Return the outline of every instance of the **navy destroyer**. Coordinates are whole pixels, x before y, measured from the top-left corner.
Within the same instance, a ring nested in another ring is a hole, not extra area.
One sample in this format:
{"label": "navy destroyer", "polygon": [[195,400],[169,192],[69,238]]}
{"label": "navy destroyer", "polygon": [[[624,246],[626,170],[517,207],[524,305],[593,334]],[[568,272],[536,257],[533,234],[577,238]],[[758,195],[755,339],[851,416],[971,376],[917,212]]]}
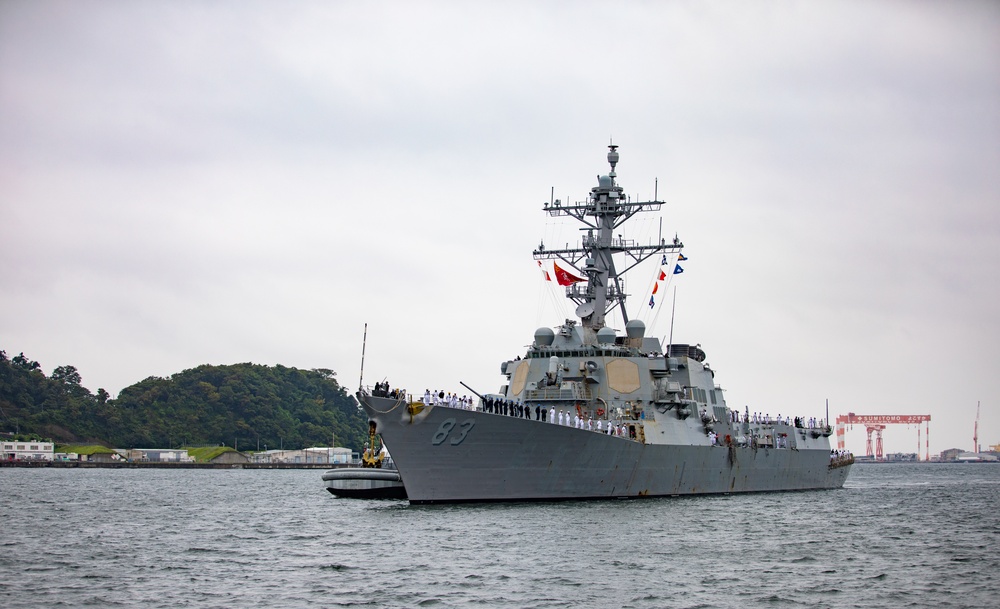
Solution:
{"label": "navy destroyer", "polygon": [[[535,260],[550,262],[577,315],[555,328],[538,328],[526,353],[500,365],[504,381],[499,392],[462,407],[427,393],[421,397],[379,384],[371,391],[362,384],[356,397],[392,455],[410,503],[438,503],[629,498],[684,495],[840,488],[847,477],[854,458],[831,451],[828,420],[772,417],[729,408],[700,345],[667,344],[647,334],[643,321],[628,318],[624,274],[654,255],[665,264],[683,260],[683,245],[678,238],[642,244],[623,238],[620,227],[637,213],[660,211],[663,201],[632,201],[617,182],[618,146],[611,145],[607,158],[610,168],[583,202],[548,201],[542,209],[551,216],[569,216],[584,225],[579,247],[562,249],[536,248]],[[616,308],[623,321],[622,332],[606,324]]]}

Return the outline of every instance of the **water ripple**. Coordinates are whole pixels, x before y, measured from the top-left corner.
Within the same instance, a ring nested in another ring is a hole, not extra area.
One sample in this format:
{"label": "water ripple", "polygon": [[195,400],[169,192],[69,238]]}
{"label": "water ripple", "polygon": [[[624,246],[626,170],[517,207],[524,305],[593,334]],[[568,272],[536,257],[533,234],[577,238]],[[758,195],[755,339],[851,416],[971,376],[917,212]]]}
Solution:
{"label": "water ripple", "polygon": [[630,607],[635,608],[820,607],[834,609],[874,606],[915,607],[991,606],[996,600],[990,577],[1000,566],[996,552],[1000,531],[993,507],[1000,502],[1000,465],[856,465],[844,490],[626,501],[410,507],[404,502],[336,499],[323,490],[318,470],[124,470],[0,469],[0,549],[0,591],[5,609],[48,607],[407,607]]}

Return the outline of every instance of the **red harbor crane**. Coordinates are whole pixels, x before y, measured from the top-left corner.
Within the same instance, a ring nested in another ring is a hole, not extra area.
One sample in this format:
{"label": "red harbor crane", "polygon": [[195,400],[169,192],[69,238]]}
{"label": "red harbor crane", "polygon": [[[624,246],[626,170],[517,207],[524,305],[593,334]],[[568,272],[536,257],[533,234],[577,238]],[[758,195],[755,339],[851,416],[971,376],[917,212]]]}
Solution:
{"label": "red harbor crane", "polygon": [[[854,413],[837,416],[836,424],[837,449],[845,450],[845,438],[847,429],[855,424],[865,426],[868,434],[867,443],[867,455],[878,460],[884,459],[882,433],[889,424],[917,425],[918,438],[917,443],[917,454],[919,460],[920,448],[920,424],[925,423],[924,436],[925,460],[929,460],[929,427],[930,415],[858,415]],[[872,437],[875,433],[875,445],[873,451]]]}
{"label": "red harbor crane", "polygon": [[[883,446],[882,431],[886,429],[886,425],[866,425],[867,436],[866,455],[870,457],[874,456],[876,459],[880,460],[884,458]],[[872,435],[874,431],[877,435],[875,449],[873,453],[872,440]]]}

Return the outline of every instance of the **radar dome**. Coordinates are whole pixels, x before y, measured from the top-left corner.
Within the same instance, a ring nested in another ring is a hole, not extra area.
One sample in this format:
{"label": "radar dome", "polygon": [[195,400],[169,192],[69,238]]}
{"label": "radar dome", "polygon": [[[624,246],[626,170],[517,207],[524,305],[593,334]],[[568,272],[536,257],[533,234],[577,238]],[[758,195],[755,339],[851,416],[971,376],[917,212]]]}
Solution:
{"label": "radar dome", "polygon": [[645,331],[645,324],[640,320],[635,319],[629,321],[626,325],[626,334],[630,339],[643,338]]}
{"label": "radar dome", "polygon": [[616,337],[614,329],[608,327],[604,327],[597,331],[597,339],[599,343],[604,344],[613,343]]}
{"label": "radar dome", "polygon": [[555,334],[551,328],[547,327],[541,327],[536,330],[534,334],[534,339],[536,346],[542,347],[549,346],[553,343]]}

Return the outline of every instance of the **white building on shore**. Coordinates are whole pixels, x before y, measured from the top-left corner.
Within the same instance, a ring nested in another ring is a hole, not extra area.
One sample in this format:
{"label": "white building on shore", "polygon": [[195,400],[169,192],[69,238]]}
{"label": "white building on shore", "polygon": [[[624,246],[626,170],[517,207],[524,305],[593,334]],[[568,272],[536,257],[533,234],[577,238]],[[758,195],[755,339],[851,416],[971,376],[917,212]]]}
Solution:
{"label": "white building on shore", "polygon": [[26,442],[16,441],[4,441],[2,444],[2,458],[5,460],[37,460],[52,461],[54,458],[54,444],[50,442],[30,441]]}
{"label": "white building on shore", "polygon": [[186,463],[194,462],[194,458],[190,457],[187,450],[183,449],[145,449],[137,449],[115,450],[129,461],[138,462],[163,462]]}
{"label": "white building on shore", "polygon": [[353,453],[351,449],[340,447],[313,447],[299,450],[270,450],[254,453],[252,457],[252,463],[316,464],[348,464],[352,462]]}

